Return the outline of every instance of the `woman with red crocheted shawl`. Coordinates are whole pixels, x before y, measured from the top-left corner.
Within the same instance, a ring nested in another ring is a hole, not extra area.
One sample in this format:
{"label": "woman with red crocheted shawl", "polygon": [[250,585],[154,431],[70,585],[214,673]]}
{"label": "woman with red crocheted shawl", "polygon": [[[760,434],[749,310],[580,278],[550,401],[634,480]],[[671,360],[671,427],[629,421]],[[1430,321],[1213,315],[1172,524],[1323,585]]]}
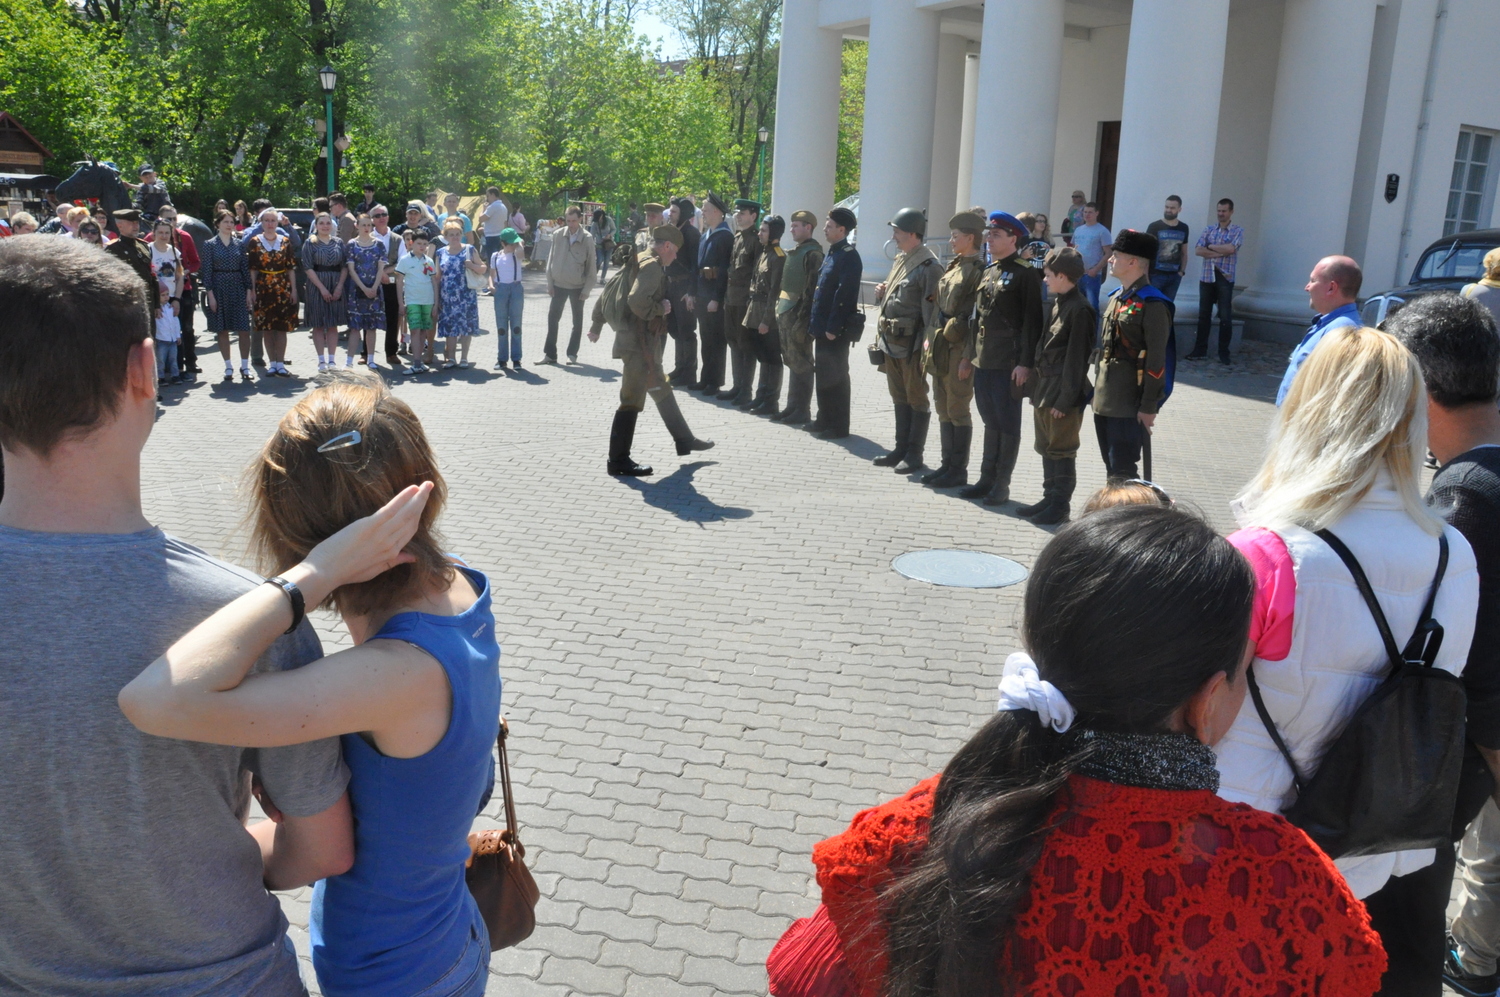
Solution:
{"label": "woman with red crocheted shawl", "polygon": [[1040,555],[1028,585],[1023,630],[1032,656],[1012,655],[1005,666],[999,711],[945,768],[898,799],[857,815],[845,833],[816,845],[813,858],[824,901],[814,915],[791,925],[767,959],[774,997],[974,997],[1010,994],[1067,997],[1302,997],[1367,997],[1378,992],[1387,959],[1363,909],[1332,864],[1303,833],[1278,816],[1219,799],[1213,745],[1229,729],[1244,698],[1253,579],[1248,563],[1206,524],[1181,510],[1136,506],[1100,512],[1062,530]]}

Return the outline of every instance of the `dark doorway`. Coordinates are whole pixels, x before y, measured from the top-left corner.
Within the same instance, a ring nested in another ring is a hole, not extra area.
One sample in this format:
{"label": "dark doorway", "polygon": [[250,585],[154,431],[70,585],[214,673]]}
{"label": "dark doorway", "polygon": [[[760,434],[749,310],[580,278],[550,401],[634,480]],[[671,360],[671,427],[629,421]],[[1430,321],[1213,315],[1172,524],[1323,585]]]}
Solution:
{"label": "dark doorway", "polygon": [[1099,122],[1099,129],[1094,186],[1095,194],[1093,199],[1098,204],[1100,224],[1113,230],[1112,212],[1118,160],[1121,122],[1117,121]]}

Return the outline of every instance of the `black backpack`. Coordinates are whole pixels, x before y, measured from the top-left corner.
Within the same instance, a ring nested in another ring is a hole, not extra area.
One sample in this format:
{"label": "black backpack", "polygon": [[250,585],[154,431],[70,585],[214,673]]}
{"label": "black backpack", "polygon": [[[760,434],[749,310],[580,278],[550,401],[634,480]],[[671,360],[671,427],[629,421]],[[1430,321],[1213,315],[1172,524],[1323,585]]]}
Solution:
{"label": "black backpack", "polygon": [[1465,745],[1466,694],[1461,678],[1434,666],[1443,638],[1443,627],[1431,616],[1436,595],[1446,570],[1449,552],[1446,536],[1441,536],[1438,567],[1416,628],[1404,649],[1398,649],[1370,583],[1351,551],[1328,529],[1316,532],[1345,562],[1374,618],[1390,663],[1390,672],[1353,714],[1344,730],[1329,745],[1314,775],[1305,780],[1269,714],[1251,669],[1248,675],[1250,694],[1265,728],[1291,768],[1298,796],[1283,814],[1333,858],[1436,847],[1449,842]]}

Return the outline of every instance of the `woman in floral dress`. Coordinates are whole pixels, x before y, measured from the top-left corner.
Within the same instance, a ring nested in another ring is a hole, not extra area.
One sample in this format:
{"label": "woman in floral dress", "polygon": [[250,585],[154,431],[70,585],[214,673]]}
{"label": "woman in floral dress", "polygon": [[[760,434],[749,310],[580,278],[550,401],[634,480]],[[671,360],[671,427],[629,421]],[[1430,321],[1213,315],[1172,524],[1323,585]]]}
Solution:
{"label": "woman in floral dress", "polygon": [[[443,235],[447,244],[438,250],[436,259],[441,273],[440,286],[440,305],[438,310],[436,336],[444,341],[444,368],[462,367],[466,369],[474,366],[468,357],[471,339],[479,330],[477,292],[467,286],[465,270],[484,276],[488,270],[473,248],[463,243],[462,224],[455,219],[444,224]],[[455,361],[455,344],[461,348],[460,361]]]}
{"label": "woman in floral dress", "polygon": [[268,356],[267,376],[292,377],[285,365],[287,334],[296,328],[298,321],[298,299],[295,275],[298,261],[288,238],[278,232],[279,217],[275,209],[267,208],[260,217],[262,232],[247,241],[247,260],[252,279],[252,316],[255,330],[262,332],[265,350]]}
{"label": "woman in floral dress", "polygon": [[385,329],[385,304],[382,289],[387,263],[387,250],[385,245],[373,237],[373,221],[367,213],[358,216],[356,237],[346,244],[348,279],[345,284],[348,331],[346,367],[353,366],[356,354],[362,350],[371,369],[376,367],[374,350],[377,332]]}

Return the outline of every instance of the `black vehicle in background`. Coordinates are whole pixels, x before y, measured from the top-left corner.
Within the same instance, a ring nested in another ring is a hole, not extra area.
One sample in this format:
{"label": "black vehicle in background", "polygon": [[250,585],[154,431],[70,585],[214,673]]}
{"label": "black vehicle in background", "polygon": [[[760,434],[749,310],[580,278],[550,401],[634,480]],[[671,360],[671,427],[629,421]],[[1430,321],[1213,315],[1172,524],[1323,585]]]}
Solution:
{"label": "black vehicle in background", "polygon": [[1415,267],[1409,283],[1369,297],[1361,307],[1361,320],[1368,326],[1376,327],[1410,301],[1421,296],[1447,291],[1457,293],[1466,285],[1477,281],[1484,276],[1483,258],[1490,251],[1500,246],[1500,229],[1484,229],[1458,233],[1435,241],[1426,248]]}

